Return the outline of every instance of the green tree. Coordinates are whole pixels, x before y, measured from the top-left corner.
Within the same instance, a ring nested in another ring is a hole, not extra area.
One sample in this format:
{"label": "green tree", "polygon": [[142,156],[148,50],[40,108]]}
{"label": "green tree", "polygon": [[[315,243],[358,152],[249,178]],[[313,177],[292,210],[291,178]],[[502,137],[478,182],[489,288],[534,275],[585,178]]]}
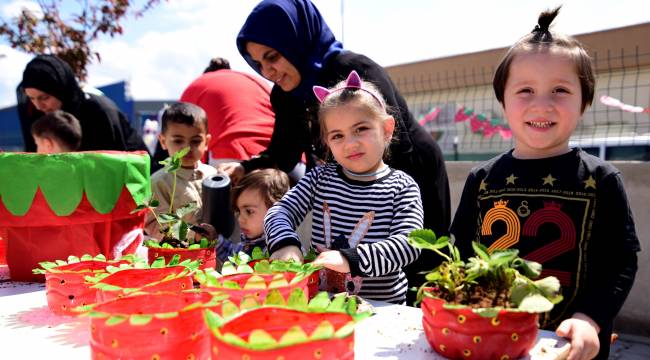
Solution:
{"label": "green tree", "polygon": [[86,67],[95,59],[101,61],[100,53],[91,50],[91,43],[101,35],[106,34],[112,37],[123,33],[122,21],[129,15],[139,17],[162,1],[160,0],[143,0],[143,5],[135,6],[135,1],[123,0],[75,0],[79,9],[64,19],[61,10],[63,6],[63,0],[39,0],[40,12],[34,12],[25,7],[17,17],[10,19],[0,19],[0,37],[4,37],[13,48],[32,54],[55,54],[70,65],[80,80],[85,80],[87,73]]}

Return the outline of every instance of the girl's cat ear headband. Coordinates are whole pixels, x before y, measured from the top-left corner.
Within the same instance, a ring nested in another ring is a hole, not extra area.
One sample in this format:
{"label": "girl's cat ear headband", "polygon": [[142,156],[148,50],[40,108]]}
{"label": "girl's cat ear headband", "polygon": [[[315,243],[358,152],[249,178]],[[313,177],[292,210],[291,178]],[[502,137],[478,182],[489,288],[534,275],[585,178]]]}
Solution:
{"label": "girl's cat ear headband", "polygon": [[358,73],[353,69],[347,78],[344,86],[330,90],[324,87],[318,86],[313,86],[313,91],[320,103],[323,103],[327,97],[333,93],[344,90],[349,89],[357,89],[365,92],[371,95],[380,105],[382,109],[386,109],[384,103],[377,95],[370,91],[362,87],[362,83]]}

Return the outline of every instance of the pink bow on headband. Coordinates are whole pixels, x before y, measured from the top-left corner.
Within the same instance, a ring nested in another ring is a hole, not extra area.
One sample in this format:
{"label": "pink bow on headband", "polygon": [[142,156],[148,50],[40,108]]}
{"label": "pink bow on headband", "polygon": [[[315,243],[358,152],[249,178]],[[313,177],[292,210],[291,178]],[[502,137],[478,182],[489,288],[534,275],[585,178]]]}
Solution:
{"label": "pink bow on headband", "polygon": [[356,71],[352,70],[347,78],[344,86],[331,90],[331,91],[324,87],[318,86],[313,86],[313,91],[320,103],[323,103],[328,96],[335,92],[344,90],[349,89],[357,89],[365,92],[371,95],[380,105],[384,110],[385,106],[384,103],[377,95],[370,91],[362,87],[361,79]]}

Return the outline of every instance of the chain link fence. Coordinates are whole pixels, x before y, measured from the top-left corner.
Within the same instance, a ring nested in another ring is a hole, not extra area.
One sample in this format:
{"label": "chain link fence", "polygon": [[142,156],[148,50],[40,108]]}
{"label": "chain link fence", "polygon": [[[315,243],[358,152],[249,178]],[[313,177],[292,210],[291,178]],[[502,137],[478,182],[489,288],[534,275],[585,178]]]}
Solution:
{"label": "chain link fence", "polygon": [[[496,99],[492,87],[493,67],[482,67],[457,71],[422,74],[408,78],[393,79],[405,97],[414,116],[438,142],[447,160],[479,160],[486,159],[511,148],[513,141],[501,106]],[[612,51],[592,54],[596,71],[596,85],[594,102],[585,112],[571,140],[573,146],[579,146],[594,154],[610,160],[637,160],[650,161],[650,81],[650,53],[640,53],[638,47],[633,51]],[[611,105],[605,105],[601,100],[602,95],[609,97],[603,100]]]}

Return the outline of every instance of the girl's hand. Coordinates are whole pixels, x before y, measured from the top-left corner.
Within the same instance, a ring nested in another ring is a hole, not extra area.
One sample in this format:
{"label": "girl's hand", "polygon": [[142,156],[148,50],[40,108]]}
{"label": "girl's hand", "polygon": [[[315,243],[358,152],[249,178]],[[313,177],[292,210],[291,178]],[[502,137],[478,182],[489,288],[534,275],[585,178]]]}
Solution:
{"label": "girl's hand", "polygon": [[229,162],[227,163],[222,163],[217,166],[217,170],[228,175],[233,185],[236,185],[240,179],[244,176],[245,172],[244,167],[240,163],[236,162]]}
{"label": "girl's hand", "polygon": [[334,250],[328,250],[320,253],[317,257],[311,264],[316,265],[322,266],[331,270],[343,273],[350,273],[350,268],[348,260],[338,251]]}
{"label": "girl's hand", "polygon": [[302,252],[299,247],[291,245],[292,246],[287,246],[279,249],[271,254],[270,260],[282,260],[287,261],[291,260],[295,261],[299,263],[303,263],[303,256]]}
{"label": "girl's hand", "polygon": [[560,324],[556,330],[556,335],[570,339],[571,347],[567,360],[588,360],[593,358],[598,354],[600,346],[598,337],[599,327],[590,317],[582,313],[575,313],[572,318],[566,319]]}

